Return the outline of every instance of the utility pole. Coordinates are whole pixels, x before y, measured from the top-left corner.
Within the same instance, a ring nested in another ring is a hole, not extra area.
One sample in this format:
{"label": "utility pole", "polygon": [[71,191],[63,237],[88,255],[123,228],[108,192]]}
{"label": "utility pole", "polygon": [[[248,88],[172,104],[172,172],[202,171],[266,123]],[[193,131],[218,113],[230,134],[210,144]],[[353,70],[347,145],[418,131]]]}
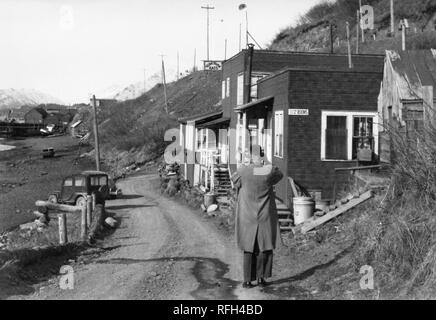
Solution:
{"label": "utility pole", "polygon": [[227,39],[225,39],[225,45],[224,58],[224,62],[226,60],[227,52]]}
{"label": "utility pole", "polygon": [[358,10],[357,13],[357,19],[356,36],[356,54],[359,54],[359,43],[360,27],[360,10]]}
{"label": "utility pole", "polygon": [[180,70],[179,66],[180,67],[179,52],[177,52],[177,80],[179,80]]}
{"label": "utility pole", "polygon": [[250,47],[249,46],[249,38],[248,23],[248,11],[247,8],[245,12],[246,14],[246,48]]}
{"label": "utility pole", "polygon": [[210,21],[209,16],[210,10],[216,9],[215,8],[208,5],[205,7],[202,6],[201,8],[207,10],[207,60],[210,60],[209,49],[209,39],[210,41],[209,34]]}
{"label": "utility pole", "polygon": [[334,24],[330,23],[330,53],[333,54],[334,52],[334,46],[333,31],[333,25]]}
{"label": "utility pole", "polygon": [[359,21],[359,28],[361,29],[362,35],[362,43],[366,42],[365,41],[365,32],[361,24],[362,18],[362,0],[359,0],[359,11],[360,15],[359,16],[360,20]]}
{"label": "utility pole", "polygon": [[144,93],[147,92],[146,80],[145,71],[145,67],[144,69]]}
{"label": "utility pole", "polygon": [[351,69],[353,68],[351,52],[350,35],[350,33],[349,22],[346,22],[346,28],[347,38],[348,52],[348,56],[349,68]]}
{"label": "utility pole", "polygon": [[242,40],[242,25],[240,22],[239,27],[239,50],[238,52],[242,51],[241,50]]}
{"label": "utility pole", "polygon": [[168,115],[168,104],[167,97],[166,80],[165,71],[164,60],[164,56],[165,55],[161,54],[162,64],[162,82],[164,91],[165,109],[165,110]]}
{"label": "utility pole", "polygon": [[391,19],[391,34],[393,38],[395,33],[395,28],[394,5],[394,0],[391,0],[390,3]]}
{"label": "utility pole", "polygon": [[98,127],[97,118],[96,103],[96,99],[95,95],[93,95],[92,100],[93,111],[94,117],[93,121],[94,125],[94,130],[95,148],[95,152],[96,170],[99,171],[100,171],[100,155],[99,140]]}
{"label": "utility pole", "polygon": [[196,47],[194,50],[194,59],[193,72],[197,71],[196,68]]}

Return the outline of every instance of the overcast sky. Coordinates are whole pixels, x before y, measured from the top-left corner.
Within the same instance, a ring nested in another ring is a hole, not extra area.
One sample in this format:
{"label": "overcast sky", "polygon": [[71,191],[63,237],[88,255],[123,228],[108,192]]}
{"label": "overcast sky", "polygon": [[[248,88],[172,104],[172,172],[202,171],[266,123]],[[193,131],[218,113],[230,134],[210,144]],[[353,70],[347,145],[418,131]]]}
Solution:
{"label": "overcast sky", "polygon": [[241,22],[245,33],[245,12],[237,10],[240,3],[245,3],[248,9],[249,31],[262,46],[267,45],[281,29],[295,22],[297,18],[319,0],[162,0],[155,1],[143,0],[0,0],[0,71],[0,88],[33,88],[55,96],[68,103],[87,101],[88,95],[116,84],[132,83],[142,81],[145,67],[148,76],[160,70],[160,53],[165,54],[165,62],[169,70],[176,70],[178,51],[180,55],[181,71],[192,67],[194,62],[194,49],[197,49],[197,65],[206,58],[206,11],[199,8],[208,4],[216,8],[210,11],[210,58],[222,60],[224,56],[224,42],[228,39],[227,57],[237,53],[239,44],[239,27]]}

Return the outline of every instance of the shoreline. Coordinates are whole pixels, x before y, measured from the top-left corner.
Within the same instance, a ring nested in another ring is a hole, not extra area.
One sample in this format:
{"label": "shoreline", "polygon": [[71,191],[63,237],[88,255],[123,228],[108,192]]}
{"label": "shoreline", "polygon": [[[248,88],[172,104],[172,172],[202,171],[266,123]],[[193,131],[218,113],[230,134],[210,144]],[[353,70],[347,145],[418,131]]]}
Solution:
{"label": "shoreline", "polygon": [[[65,176],[94,168],[94,160],[79,156],[93,148],[89,146],[80,146],[78,140],[67,135],[52,138],[42,137],[30,137],[25,139],[9,140],[0,140],[1,143],[8,143],[16,148],[0,152],[0,234],[4,232],[15,228],[22,224],[36,219],[32,212],[36,209],[35,200],[45,200],[51,192],[59,189],[61,181]],[[56,153],[54,158],[42,158],[42,150],[49,147],[53,147]]]}

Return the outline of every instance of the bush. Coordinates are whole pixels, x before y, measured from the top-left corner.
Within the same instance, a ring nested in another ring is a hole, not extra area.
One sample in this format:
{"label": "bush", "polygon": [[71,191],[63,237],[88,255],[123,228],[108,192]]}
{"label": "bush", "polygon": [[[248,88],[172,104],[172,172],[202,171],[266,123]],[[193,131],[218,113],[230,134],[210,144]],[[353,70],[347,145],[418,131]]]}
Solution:
{"label": "bush", "polygon": [[397,293],[409,297],[415,297],[421,295],[436,297],[436,293],[431,288],[436,282],[436,217],[434,213],[436,205],[436,128],[431,124],[426,124],[421,130],[407,132],[400,128],[388,128],[395,153],[392,168],[392,176],[389,191],[382,206],[370,208],[366,216],[356,222],[355,232],[360,249],[355,256],[356,265],[370,264],[376,269],[379,286],[387,292],[392,292],[395,288]]}

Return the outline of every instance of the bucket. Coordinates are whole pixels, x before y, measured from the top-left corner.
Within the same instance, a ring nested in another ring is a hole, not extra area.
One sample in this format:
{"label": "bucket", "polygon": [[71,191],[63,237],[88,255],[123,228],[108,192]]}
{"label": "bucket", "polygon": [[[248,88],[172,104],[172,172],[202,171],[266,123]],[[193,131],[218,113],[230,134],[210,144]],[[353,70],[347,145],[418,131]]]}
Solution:
{"label": "bucket", "polygon": [[315,205],[315,203],[313,199],[309,197],[295,197],[293,199],[294,221],[295,226],[304,222],[313,216],[314,209]]}

